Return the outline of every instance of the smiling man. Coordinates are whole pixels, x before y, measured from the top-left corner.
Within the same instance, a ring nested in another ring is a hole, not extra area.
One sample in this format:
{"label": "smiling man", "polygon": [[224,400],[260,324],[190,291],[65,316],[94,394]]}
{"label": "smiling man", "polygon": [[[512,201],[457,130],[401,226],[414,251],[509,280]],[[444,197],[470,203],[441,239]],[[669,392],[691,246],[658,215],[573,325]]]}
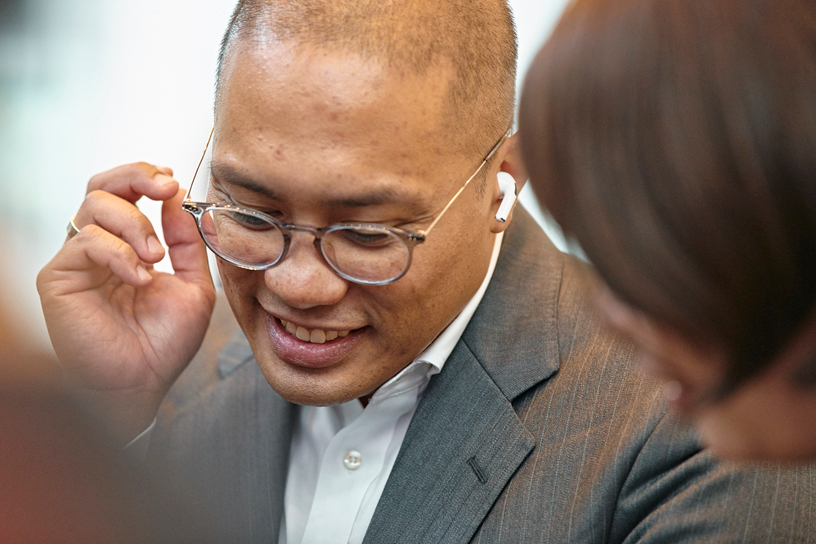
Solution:
{"label": "smiling man", "polygon": [[[221,267],[224,288],[267,380],[284,398],[303,405],[329,405],[366,397],[411,362],[459,313],[484,281],[496,236],[508,224],[485,220],[479,229],[464,218],[496,216],[498,196],[495,180],[485,198],[484,177],[494,176],[513,144],[506,142],[489,166],[480,167],[483,158],[504,134],[512,120],[512,99],[492,105],[496,127],[477,139],[463,135],[450,124],[458,105],[450,103],[453,67],[441,60],[418,71],[394,74],[386,59],[363,58],[359,52],[285,42],[261,49],[252,46],[251,35],[227,48],[217,108],[209,201],[262,211],[281,221],[322,226],[356,223],[384,225],[403,232],[357,229],[322,234],[322,249],[314,246],[312,234],[292,230],[288,255],[264,274],[231,266]],[[410,236],[424,231],[478,167],[477,179],[458,197],[423,243],[417,244]],[[355,286],[355,280],[378,282],[391,280],[406,269],[410,267],[399,281],[379,286]],[[276,233],[277,240],[264,237],[261,246],[276,253],[284,238]],[[235,217],[209,214],[222,231]],[[512,92],[513,71],[506,71],[499,83]],[[237,254],[246,259],[248,242],[241,240]],[[258,80],[274,79],[274,88],[257,85]],[[504,168],[514,167],[508,156]],[[407,59],[390,59],[403,65]]]}
{"label": "smiling man", "polygon": [[[218,509],[217,523],[239,542],[333,543],[346,542],[650,542],[785,538],[807,542],[814,512],[806,507],[775,517],[777,497],[813,498],[811,472],[719,468],[686,428],[668,416],[658,388],[638,375],[629,345],[602,332],[590,302],[593,282],[588,267],[557,251],[523,209],[507,216],[514,179],[524,179],[515,151],[516,137],[507,135],[514,107],[515,39],[511,15],[503,0],[396,1],[246,0],[238,5],[225,37],[219,68],[209,185],[204,203],[184,198],[170,170],[140,163],[94,176],[62,249],[37,279],[54,347],[66,371],[92,405],[112,417],[125,442],[138,435],[136,446],[149,444],[149,466],[188,476]],[[150,270],[164,254],[151,225],[133,204],[142,196],[163,201],[164,231],[175,275]],[[205,244],[216,253],[229,311],[219,304],[207,270]]]}

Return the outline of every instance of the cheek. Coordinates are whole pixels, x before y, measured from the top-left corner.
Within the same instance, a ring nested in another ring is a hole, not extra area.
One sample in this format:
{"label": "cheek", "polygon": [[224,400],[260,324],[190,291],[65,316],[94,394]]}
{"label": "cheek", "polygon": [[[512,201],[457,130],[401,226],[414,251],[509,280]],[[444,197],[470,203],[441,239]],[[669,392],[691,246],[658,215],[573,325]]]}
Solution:
{"label": "cheek", "polygon": [[380,341],[393,347],[401,346],[418,336],[422,337],[424,327],[431,320],[427,318],[429,305],[433,305],[436,298],[433,293],[406,276],[393,284],[368,290],[366,305],[373,318],[373,322],[380,335]]}
{"label": "cheek", "polygon": [[774,461],[783,462],[796,461],[816,457],[816,427],[812,424],[816,417],[816,392],[810,393],[791,386],[787,379],[773,376],[761,376],[754,379],[718,403],[701,409],[695,418],[705,443],[719,456],[740,461]]}
{"label": "cheek", "polygon": [[389,286],[385,286],[379,290],[369,290],[366,305],[373,316],[373,321],[377,334],[375,338],[377,349],[387,353],[389,357],[406,364],[430,344],[438,334],[453,318],[461,306],[460,301],[461,293],[450,295],[446,278],[422,273],[415,278],[409,275]]}
{"label": "cheek", "polygon": [[[252,294],[254,286],[257,281],[262,281],[262,272],[249,271],[238,268],[218,258],[217,262],[219,273],[223,287],[225,293],[233,310],[237,315],[242,312],[252,299]],[[261,280],[256,279],[257,275],[261,277]]]}
{"label": "cheek", "polygon": [[768,433],[767,421],[760,415],[759,419],[752,417],[746,412],[742,412],[726,405],[719,405],[702,409],[694,416],[694,421],[701,434],[703,444],[710,449],[716,456],[726,459],[742,461],[748,461],[760,459],[773,458],[773,445],[764,443],[760,437]]}

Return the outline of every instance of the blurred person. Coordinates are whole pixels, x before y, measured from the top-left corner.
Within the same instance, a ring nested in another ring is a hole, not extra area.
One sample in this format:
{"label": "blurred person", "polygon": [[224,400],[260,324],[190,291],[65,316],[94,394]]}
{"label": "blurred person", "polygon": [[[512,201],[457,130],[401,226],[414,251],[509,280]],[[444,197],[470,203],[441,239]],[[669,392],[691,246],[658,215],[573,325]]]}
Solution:
{"label": "blurred person", "polygon": [[579,0],[572,3],[527,74],[520,111],[523,153],[535,192],[565,230],[579,242],[607,286],[597,302],[608,324],[638,345],[646,368],[669,382],[675,408],[694,419],[714,452],[733,459],[799,460],[816,458],[816,48],[816,4],[803,0]]}
{"label": "blurred person", "polygon": [[54,543],[140,543],[221,542],[219,535],[208,525],[204,501],[192,500],[176,479],[160,485],[149,475],[143,473],[111,438],[101,419],[89,413],[78,399],[64,386],[58,366],[52,356],[41,351],[31,335],[15,316],[19,306],[5,281],[0,281],[0,542],[5,544]]}
{"label": "blurred person", "polygon": [[[716,464],[689,429],[668,415],[657,386],[637,373],[630,345],[602,331],[589,303],[592,277],[582,262],[558,252],[526,212],[512,209],[516,180],[524,177],[509,128],[514,114],[515,36],[511,13],[503,0],[389,1],[239,1],[224,38],[219,68],[206,202],[185,199],[169,168],[138,162],[95,175],[70,227],[74,234],[39,275],[38,284],[50,335],[63,368],[97,408],[115,420],[122,442],[147,443],[149,468],[196,481],[198,494],[217,502],[213,521],[238,542],[497,542],[501,541],[616,542],[813,540],[814,512],[804,509],[776,517],[777,496],[812,497],[813,473],[806,469],[736,469]],[[163,230],[175,274],[151,269],[165,254],[150,223],[134,204],[142,197],[163,201]],[[211,283],[203,240],[216,254],[225,293],[219,297]]]}
{"label": "blurred person", "polygon": [[0,542],[7,544],[52,543],[140,543],[223,542],[209,526],[203,500],[192,499],[183,486],[170,484],[178,479],[166,480],[159,484],[149,474],[145,474],[122,450],[114,445],[98,420],[88,414],[70,393],[62,388],[35,380],[19,380],[0,373]]}
{"label": "blurred person", "polygon": [[128,488],[124,484],[117,454],[104,439],[101,429],[94,426],[80,408],[61,387],[56,364],[45,354],[38,352],[26,332],[13,317],[13,297],[3,288],[0,292],[0,436],[0,541],[6,543],[53,542],[138,542],[145,538],[129,539],[137,534],[130,531],[127,521],[135,511],[126,499]]}

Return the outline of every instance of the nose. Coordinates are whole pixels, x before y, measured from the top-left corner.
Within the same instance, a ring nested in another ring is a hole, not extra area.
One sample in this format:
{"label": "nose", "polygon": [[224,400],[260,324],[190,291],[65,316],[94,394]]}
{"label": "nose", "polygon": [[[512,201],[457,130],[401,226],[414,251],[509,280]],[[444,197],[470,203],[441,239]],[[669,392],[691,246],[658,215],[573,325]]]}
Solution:
{"label": "nose", "polygon": [[293,233],[289,250],[285,258],[276,266],[264,271],[264,280],[267,288],[292,308],[303,309],[336,304],[345,296],[350,283],[337,275],[325,261],[315,245],[313,236],[308,233]]}

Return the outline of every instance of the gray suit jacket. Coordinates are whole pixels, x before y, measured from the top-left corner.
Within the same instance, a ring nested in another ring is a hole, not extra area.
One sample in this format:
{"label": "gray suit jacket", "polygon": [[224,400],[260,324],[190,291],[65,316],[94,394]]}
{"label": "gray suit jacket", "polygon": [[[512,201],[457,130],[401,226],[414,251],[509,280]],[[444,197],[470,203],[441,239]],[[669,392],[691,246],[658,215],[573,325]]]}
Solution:
{"label": "gray suit jacket", "polygon": [[[589,298],[593,276],[585,264],[559,252],[525,211],[517,209],[487,293],[441,373],[432,379],[415,414],[367,534],[365,543],[419,542],[548,543],[715,542],[816,542],[816,468],[738,468],[719,465],[700,448],[692,431],[667,413],[657,386],[640,375],[630,346],[601,330]],[[169,394],[150,444],[150,458],[157,470],[168,470],[194,481],[201,495],[214,500],[219,517],[215,521],[239,542],[275,542],[278,536],[295,408],[271,390],[254,360],[252,352],[226,307],[218,309],[203,349]]]}

